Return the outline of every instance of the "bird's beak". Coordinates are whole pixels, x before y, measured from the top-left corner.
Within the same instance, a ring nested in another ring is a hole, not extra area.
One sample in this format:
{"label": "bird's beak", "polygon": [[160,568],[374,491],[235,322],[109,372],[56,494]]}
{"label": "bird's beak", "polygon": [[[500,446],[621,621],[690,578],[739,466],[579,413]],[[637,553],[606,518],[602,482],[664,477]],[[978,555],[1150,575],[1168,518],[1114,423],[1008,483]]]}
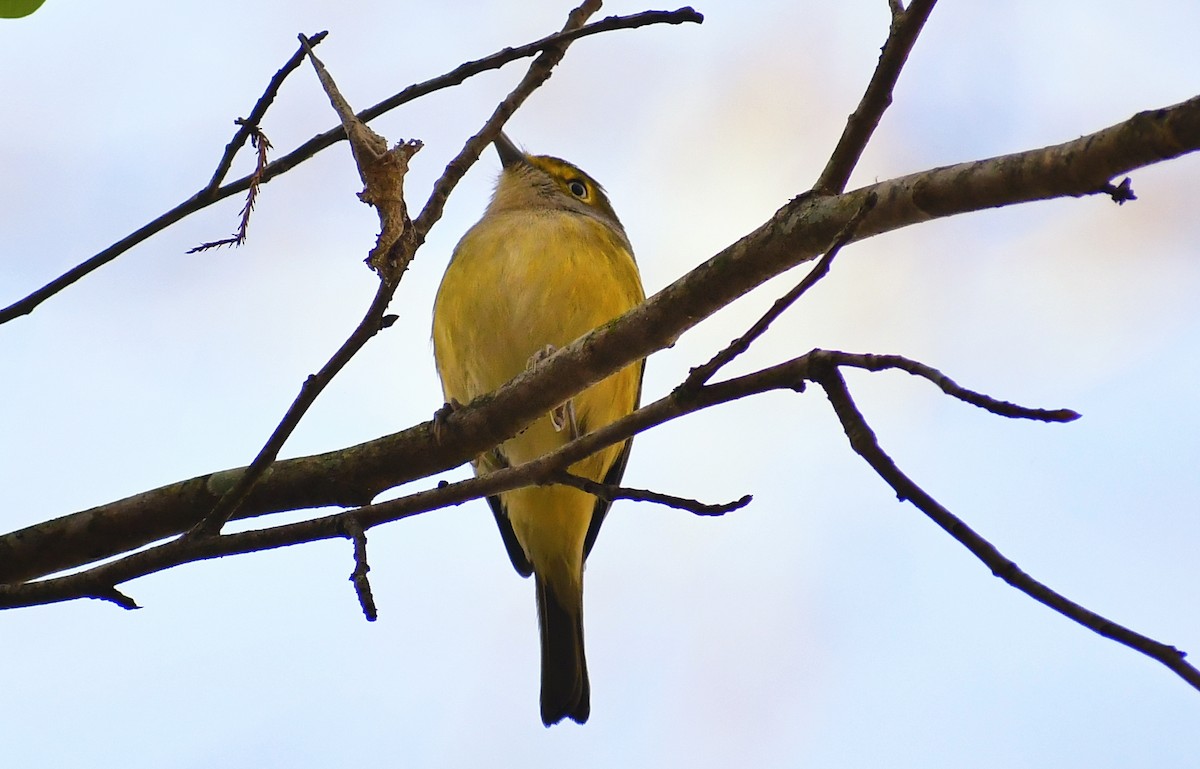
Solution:
{"label": "bird's beak", "polygon": [[501,131],[494,141],[494,145],[500,158],[503,167],[507,168],[517,163],[524,162],[525,158],[525,154]]}

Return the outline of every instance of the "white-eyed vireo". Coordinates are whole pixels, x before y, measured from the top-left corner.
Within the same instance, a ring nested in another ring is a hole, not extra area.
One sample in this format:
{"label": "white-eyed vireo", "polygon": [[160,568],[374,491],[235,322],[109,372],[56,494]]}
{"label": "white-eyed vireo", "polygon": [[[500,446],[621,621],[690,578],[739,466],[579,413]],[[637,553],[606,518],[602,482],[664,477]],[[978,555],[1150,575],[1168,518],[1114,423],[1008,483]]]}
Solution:
{"label": "white-eyed vireo", "polygon": [[[554,157],[525,155],[503,133],[494,141],[503,167],[487,212],[458,243],[436,296],[433,321],[435,359],[446,401],[464,403],[503,385],[549,351],[561,347],[639,304],[645,296],[627,236],[600,185],[572,164]],[[589,716],[589,688],[582,633],[582,576],[584,560],[594,544],[609,503],[569,486],[554,485],[523,488],[488,499],[514,567],[523,577],[534,573],[542,651],[541,716],[547,727],[567,717],[583,724]],[[473,462],[477,475],[531,461],[559,447],[574,437],[607,425],[637,408],[644,363],[638,362],[589,388]],[[618,483],[628,460],[630,443],[611,446],[573,465],[569,471],[596,481]]]}

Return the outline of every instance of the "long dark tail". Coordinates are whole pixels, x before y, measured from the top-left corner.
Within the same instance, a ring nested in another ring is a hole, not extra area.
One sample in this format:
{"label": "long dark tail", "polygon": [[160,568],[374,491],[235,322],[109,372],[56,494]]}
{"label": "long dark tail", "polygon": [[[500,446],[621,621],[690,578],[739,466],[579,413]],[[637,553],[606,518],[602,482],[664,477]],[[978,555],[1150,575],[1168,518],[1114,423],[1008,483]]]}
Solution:
{"label": "long dark tail", "polygon": [[535,574],[538,611],[541,636],[541,715],[544,725],[549,726],[569,717],[580,724],[586,722],[590,713],[590,692],[583,641],[582,618],[582,589],[570,596],[562,596],[539,574]]}

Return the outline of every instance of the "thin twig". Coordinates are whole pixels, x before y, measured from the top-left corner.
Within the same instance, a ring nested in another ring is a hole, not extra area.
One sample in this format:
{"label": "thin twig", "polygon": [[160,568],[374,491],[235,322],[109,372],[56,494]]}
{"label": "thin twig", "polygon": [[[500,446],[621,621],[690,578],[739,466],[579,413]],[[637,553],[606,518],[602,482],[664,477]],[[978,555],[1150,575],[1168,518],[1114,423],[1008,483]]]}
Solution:
{"label": "thin twig", "polygon": [[[457,184],[486,147],[493,141],[508,119],[533,91],[548,79],[554,66],[562,59],[572,40],[565,40],[546,46],[530,66],[521,82],[495,109],[480,131],[470,138],[459,153],[450,161],[437,181],[424,207],[414,221],[417,239],[422,240],[440,218],[446,201]],[[562,33],[583,29],[588,18],[599,10],[602,4],[601,0],[585,0],[570,13]]]}
{"label": "thin twig", "polygon": [[648,490],[637,489],[601,483],[563,470],[552,473],[548,478],[547,482],[571,486],[610,502],[620,499],[649,502],[687,511],[699,516],[720,516],[747,506],[753,499],[752,495],[745,495],[733,502],[714,504],[704,503],[694,499],[665,494]]}
{"label": "thin twig", "polygon": [[1159,661],[1194,687],[1200,690],[1200,671],[1186,662],[1184,653],[1173,647],[1137,633],[1083,607],[1029,576],[985,539],[940,504],[901,471],[879,445],[875,435],[854,403],[837,365],[820,365],[814,372],[816,381],[824,390],[840,421],[852,447],[893,489],[900,500],[911,502],[986,565],[994,575],[1044,605],[1101,635]]}
{"label": "thin twig", "polygon": [[1114,185],[1110,182],[1106,183],[1100,187],[1099,191],[1110,196],[1113,201],[1119,205],[1123,205],[1126,202],[1137,200],[1137,196],[1134,193],[1131,186],[1131,181],[1129,177],[1125,177],[1118,185]]}
{"label": "thin twig", "polygon": [[[228,171],[236,154],[261,121],[286,77],[302,62],[304,53],[301,47],[272,78],[250,113],[228,144],[209,183],[194,195],[43,286],[25,297],[0,310],[0,324],[30,313],[40,304],[97,269],[112,261],[129,249],[189,215],[229,196],[271,179],[270,166],[279,167],[280,160],[263,169],[254,172],[231,184],[217,187]],[[318,44],[327,33],[321,31],[310,39]]]}
{"label": "thin twig", "polygon": [[[403,200],[402,184],[408,158],[420,145],[400,145],[386,153],[387,141],[370,130],[350,109],[338,92],[331,78],[310,50],[309,54],[336,111],[347,126],[357,166],[367,188],[363,198],[378,207],[382,232],[370,259],[381,278],[376,294],[361,322],[318,373],[308,378],[276,429],[234,486],[224,494],[207,516],[189,531],[188,536],[215,536],[236,511],[276,457],[316,398],[357,352],[381,329],[385,312],[399,284],[399,280],[429,229],[440,215],[442,203],[482,148],[469,142],[435,184],[430,198],[417,221],[409,223]],[[524,78],[502,102],[481,132],[498,132],[509,115],[548,78],[551,70],[563,57],[570,41],[548,49],[531,63]],[[588,0],[570,13],[564,30],[579,28],[600,6],[599,0]]]}
{"label": "thin twig", "polygon": [[411,226],[404,195],[403,184],[411,157],[424,145],[418,140],[412,140],[389,149],[387,140],[367,126],[353,111],[322,62],[310,49],[309,54],[319,79],[341,121],[350,143],[357,170],[365,187],[359,198],[376,209],[380,222],[380,234],[366,262],[385,282],[398,283],[422,238],[418,235],[407,240],[402,239]]}
{"label": "thin twig", "polygon": [[380,319],[388,306],[395,286],[380,280],[375,296],[359,324],[334,354],[317,373],[309,376],[302,385],[298,394],[281,420],[249,466],[241,473],[236,483],[224,493],[210,512],[188,532],[192,536],[209,536],[215,534],[237,513],[238,509],[255,485],[277,457],[280,450],[326,385],[380,329]]}
{"label": "thin twig", "polygon": [[[821,253],[870,191],[878,192],[880,204],[859,230],[856,240],[936,218],[1037,200],[1094,194],[1106,180],[1200,150],[1200,95],[1181,103],[1143,111],[1111,126],[1058,145],[911,174],[836,197],[806,196],[781,208],[770,219],[622,317],[561,350],[544,368],[521,376],[487,398],[465,406],[447,420],[451,441],[437,442],[430,421],[358,446],[277,463],[269,481],[259,485],[236,517],[243,518],[308,507],[359,505],[380,491],[452,468],[516,433],[523,424],[596,381],[671,344],[692,327],[761,283]],[[239,467],[184,480],[0,535],[0,580],[11,582],[36,578],[131,551],[186,530],[212,508],[211,482],[241,474]],[[84,581],[46,589],[45,595],[76,597]]]}
{"label": "thin twig", "polygon": [[[234,235],[229,238],[203,243],[191,249],[186,253],[191,254],[228,245],[236,247],[243,245],[246,241],[250,216],[253,211],[261,188],[262,176],[267,165],[268,151],[273,148],[264,132],[257,126],[250,126],[250,140],[256,151],[256,163],[255,170],[251,175],[245,202],[240,213],[240,220],[238,228]],[[246,125],[245,121],[240,118],[235,123]]]}
{"label": "thin twig", "polygon": [[[814,366],[831,365],[823,350],[816,350],[797,358],[757,372],[701,387],[684,398],[669,395],[593,432],[587,434],[534,461],[454,483],[441,483],[437,487],[384,502],[363,506],[351,512],[365,529],[463,502],[542,482],[555,473],[602,449],[677,418],[713,406],[773,390],[802,390],[805,381],[813,379]],[[179,538],[70,575],[21,584],[0,585],[0,609],[73,600],[109,586],[194,561],[268,549],[345,536],[342,520],[347,513],[339,513],[303,521],[213,537]]]}
{"label": "thin twig", "polygon": [[352,539],[354,547],[353,552],[355,567],[349,579],[354,586],[360,605],[367,620],[372,622],[377,620],[378,614],[368,576],[370,568],[367,558],[367,537],[358,519],[353,514],[342,516],[341,523],[347,537]]}
{"label": "thin twig", "polygon": [[96,590],[86,594],[85,597],[111,602],[122,608],[129,610],[135,610],[141,608],[134,600],[113,586],[101,586]]}
{"label": "thin twig", "polygon": [[892,93],[904,64],[937,0],[913,0],[906,11],[897,0],[891,0],[892,22],[875,71],[856,109],[849,117],[843,132],[823,171],[814,186],[814,191],[822,195],[842,193],[866,146],[878,125],[883,114],[892,102]]}
{"label": "thin twig", "polygon": [[1009,418],[1018,418],[1046,422],[1069,422],[1080,418],[1080,413],[1070,409],[1057,409],[1051,410],[1026,407],[986,395],[963,387],[937,369],[917,361],[896,355],[859,354],[828,350],[813,351],[834,366],[859,368],[875,372],[891,369],[901,370],[932,382],[948,395],[997,415]]}
{"label": "thin twig", "polygon": [[[238,152],[248,139],[253,141],[254,136],[260,132],[260,124],[267,110],[274,100],[287,76],[297,68],[304,60],[307,46],[301,45],[287,62],[273,76],[262,94],[246,118],[238,118],[235,122],[239,129],[226,147],[209,182],[203,190],[210,194],[215,194],[229,171]],[[328,31],[322,31],[306,38],[309,46],[319,45],[328,35]],[[250,187],[255,186],[254,173],[248,177]]]}
{"label": "thin twig", "polygon": [[834,259],[844,245],[850,241],[862,220],[878,201],[878,195],[869,194],[864,199],[857,212],[850,218],[831,244],[824,255],[796,286],[775,302],[769,310],[741,336],[703,365],[691,369],[689,375],[676,391],[683,394],[707,383],[718,370],[749,349],[752,343],[764,333],[772,323],[813,286],[827,275]]}
{"label": "thin twig", "polygon": [[[319,372],[304,382],[298,395],[257,455],[231,488],[224,493],[209,514],[189,531],[188,536],[210,536],[219,532],[277,456],[285,443],[321,392],[353,357],[381,328],[382,318],[398,285],[398,280],[389,280],[383,273],[374,298],[360,323]],[[371,199],[384,202],[377,205],[381,226],[380,240],[386,239],[389,245],[409,233],[410,246],[415,250],[404,206],[402,188],[409,158],[420,148],[416,144],[399,145],[390,152],[385,140],[359,123],[348,128],[354,157]],[[357,120],[337,91],[332,79],[306,44],[319,77],[340,117],[352,123]]]}
{"label": "thin twig", "polygon": [[[549,47],[606,31],[637,28],[657,24],[701,23],[704,17],[688,6],[674,11],[650,11],[628,16],[613,16],[579,29],[554,34],[522,46],[506,48],[489,56],[463,64],[448,73],[408,87],[358,114],[361,120],[368,122],[401,105],[440,90],[458,85],[472,76],[501,67],[513,61],[531,56]],[[194,195],[95,255],[23,298],[0,310],[0,324],[28,314],[43,302],[119,256],[134,246],[189,215],[225,198],[247,190],[253,180],[251,174],[215,189],[207,185]],[[291,152],[270,163],[259,177],[262,184],[313,157],[319,152],[346,138],[343,128],[339,125],[309,139]],[[213,179],[222,178],[227,169],[224,156]],[[225,149],[228,156],[230,146],[241,146],[240,131]],[[262,116],[252,112],[247,121],[260,122]],[[265,93],[259,104],[265,109],[270,102]],[[273,95],[269,85],[267,93]]]}

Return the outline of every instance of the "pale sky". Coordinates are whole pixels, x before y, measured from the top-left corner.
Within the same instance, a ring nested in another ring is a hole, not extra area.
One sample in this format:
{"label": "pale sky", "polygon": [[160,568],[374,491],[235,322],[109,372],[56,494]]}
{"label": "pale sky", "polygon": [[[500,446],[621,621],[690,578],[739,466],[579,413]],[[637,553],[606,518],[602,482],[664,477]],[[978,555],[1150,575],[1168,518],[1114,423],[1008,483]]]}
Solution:
{"label": "pale sky", "polygon": [[[1089,632],[1010,588],[884,484],[851,451],[819,389],[711,410],[637,439],[626,483],[715,502],[755,494],[751,507],[717,520],[625,501],[614,506],[588,565],[585,622],[592,695],[591,722],[544,729],[538,717],[538,643],[532,584],[514,573],[484,502],[476,502],[371,530],[369,561],[380,621],[364,621],[349,583],[351,547],[341,540],[191,565],[124,584],[140,612],[87,600],[0,614],[6,655],[0,729],[5,765],[25,767],[499,766],[550,767],[1194,767],[1200,747],[1200,694],[1158,663]],[[769,365],[817,347],[909,355],[996,397],[1084,414],[1070,426],[1004,421],[901,374],[850,374],[850,387],[884,447],[908,474],[1036,578],[1129,628],[1200,655],[1200,414],[1193,385],[1200,374],[1200,225],[1194,201],[1200,158],[1193,156],[1133,173],[1137,201],[1121,207],[1095,196],[973,214],[892,233],[846,249],[830,275],[728,373]],[[241,201],[231,198],[163,232],[23,318],[0,327],[0,529],[7,531],[252,459],[298,390],[356,324],[376,285],[362,261],[377,232],[344,143],[264,186],[246,247],[187,256],[189,247],[233,232]],[[7,305],[181,201],[205,184],[234,127],[305,33],[330,30],[318,53],[358,109],[456,65],[559,29],[569,3],[49,2],[31,18],[0,22],[0,83],[0,305]],[[706,23],[615,32],[577,42],[552,78],[511,121],[507,132],[531,151],[570,158],[604,183],[636,249],[651,294],[761,223],[815,180],[873,68],[888,25],[886,1],[697,3]],[[851,187],[918,170],[1066,141],[1200,92],[1200,6],[1186,0],[944,3],[935,10]],[[428,335],[433,293],[454,243],[482,212],[499,164],[490,151],[469,173],[404,280],[392,308],[401,321],[371,342],[319,401],[282,453],[295,456],[341,448],[426,421],[441,404]],[[408,182],[410,207],[422,204],[433,179],[525,71],[520,62],[394,112],[372,125],[391,140],[422,139]],[[648,363],[645,399],[661,397],[800,278],[789,274],[712,318]],[[291,76],[263,125],[279,155],[337,122],[307,65]],[[639,12],[647,6],[611,2],[599,15]]]}

